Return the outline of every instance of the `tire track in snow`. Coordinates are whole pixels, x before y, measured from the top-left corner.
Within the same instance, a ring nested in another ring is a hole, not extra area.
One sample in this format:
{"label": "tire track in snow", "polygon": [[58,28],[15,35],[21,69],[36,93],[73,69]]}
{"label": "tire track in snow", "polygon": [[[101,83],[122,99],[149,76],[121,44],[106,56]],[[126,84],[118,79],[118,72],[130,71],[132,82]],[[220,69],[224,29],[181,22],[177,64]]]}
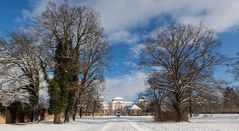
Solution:
{"label": "tire track in snow", "polygon": [[110,122],[106,124],[105,125],[105,126],[99,130],[96,131],[140,131],[134,127],[130,125],[130,122]]}
{"label": "tire track in snow", "polygon": [[156,131],[148,127],[144,126],[138,122],[132,122],[134,123],[129,123],[131,127],[135,128],[136,129],[138,130],[136,131]]}

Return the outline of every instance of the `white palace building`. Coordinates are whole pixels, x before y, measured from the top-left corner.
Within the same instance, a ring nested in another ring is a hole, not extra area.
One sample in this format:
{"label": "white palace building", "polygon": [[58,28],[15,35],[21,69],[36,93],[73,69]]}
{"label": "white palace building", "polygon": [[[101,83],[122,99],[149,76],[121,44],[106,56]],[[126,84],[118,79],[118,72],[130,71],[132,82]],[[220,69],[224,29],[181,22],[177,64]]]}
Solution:
{"label": "white palace building", "polygon": [[103,104],[103,108],[101,113],[99,114],[104,115],[117,115],[115,114],[120,113],[120,115],[143,115],[144,113],[144,109],[148,107],[149,103],[149,101],[145,98],[143,98],[143,97],[134,102],[128,101],[121,97],[114,97],[112,100],[112,102],[108,104],[108,103],[105,102],[101,104]]}
{"label": "white palace building", "polygon": [[[120,97],[116,97],[112,99],[112,102],[110,107],[111,109],[111,114],[114,115],[118,112],[120,112],[121,115],[141,115],[143,110],[137,105],[141,105],[141,107],[146,107],[144,106],[149,104],[144,102],[148,101],[147,100],[142,98],[138,100],[136,101],[138,102],[135,102],[125,101],[124,98]],[[143,101],[144,103],[141,102]]]}
{"label": "white palace building", "polygon": [[111,111],[113,115],[114,114],[119,111],[120,113],[125,115],[127,112],[127,111],[129,108],[130,107],[134,104],[133,102],[129,102],[124,100],[124,98],[120,97],[116,97],[112,99],[111,107]]}

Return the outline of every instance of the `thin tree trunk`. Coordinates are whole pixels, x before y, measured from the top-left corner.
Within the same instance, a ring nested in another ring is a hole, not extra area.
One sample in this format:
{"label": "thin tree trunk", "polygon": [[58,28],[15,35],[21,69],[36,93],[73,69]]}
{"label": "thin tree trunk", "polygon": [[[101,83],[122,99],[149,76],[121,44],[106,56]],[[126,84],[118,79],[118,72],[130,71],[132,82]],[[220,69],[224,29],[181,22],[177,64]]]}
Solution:
{"label": "thin tree trunk", "polygon": [[96,101],[94,99],[93,111],[93,118],[95,115],[96,105]]}
{"label": "thin tree trunk", "polygon": [[189,94],[189,99],[190,97],[189,102],[189,112],[191,118],[192,116],[192,98],[191,100],[192,91],[190,89]]}
{"label": "thin tree trunk", "polygon": [[84,108],[80,107],[80,110],[79,113],[81,119],[83,114],[83,109]]}
{"label": "thin tree trunk", "polygon": [[74,110],[72,116],[73,121],[75,121],[76,116],[77,108],[74,107]]}
{"label": "thin tree trunk", "polygon": [[190,98],[189,103],[189,109],[190,117],[192,117],[192,100]]}

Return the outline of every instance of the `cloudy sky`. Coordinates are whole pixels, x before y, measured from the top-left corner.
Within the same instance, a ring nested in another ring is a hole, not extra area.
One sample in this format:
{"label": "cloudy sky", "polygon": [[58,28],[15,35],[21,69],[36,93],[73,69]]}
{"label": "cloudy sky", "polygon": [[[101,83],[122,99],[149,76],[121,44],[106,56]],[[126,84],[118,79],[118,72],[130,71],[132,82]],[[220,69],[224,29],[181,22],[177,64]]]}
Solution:
{"label": "cloudy sky", "polygon": [[[114,96],[121,96],[131,100],[135,98],[137,94],[146,88],[144,83],[147,78],[147,73],[143,71],[143,67],[138,66],[138,62],[140,51],[144,47],[142,43],[147,36],[154,33],[156,28],[171,23],[190,24],[197,25],[201,23],[205,26],[215,29],[218,35],[218,38],[222,41],[222,45],[219,50],[221,53],[233,58],[238,51],[239,53],[239,32],[238,28],[239,24],[239,0],[69,0],[71,5],[87,5],[91,6],[100,13],[100,20],[101,24],[105,29],[105,33],[109,42],[113,47],[110,53],[112,57],[110,64],[111,69],[104,72],[106,79],[106,89],[105,93],[107,102]],[[27,23],[32,16],[38,15],[47,8],[48,0],[2,0],[0,6],[0,37],[6,37],[8,32],[23,26]],[[222,66],[216,68],[215,76],[219,79],[226,80],[231,82],[233,80],[232,75],[226,72],[227,68]],[[56,0],[57,4],[62,3],[62,0]]]}

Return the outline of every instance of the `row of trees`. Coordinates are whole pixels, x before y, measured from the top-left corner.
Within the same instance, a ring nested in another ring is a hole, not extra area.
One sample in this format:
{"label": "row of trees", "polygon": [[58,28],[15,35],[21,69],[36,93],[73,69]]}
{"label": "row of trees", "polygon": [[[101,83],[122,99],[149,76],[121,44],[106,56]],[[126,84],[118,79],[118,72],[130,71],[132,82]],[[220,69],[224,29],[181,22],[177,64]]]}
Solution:
{"label": "row of trees", "polygon": [[[190,114],[190,118],[193,115],[203,114],[207,114],[232,113],[238,113],[239,111],[239,101],[238,103],[239,97],[239,93],[237,88],[228,87],[222,86],[224,87],[214,87],[214,92],[217,92],[217,96],[209,97],[213,95],[209,94],[210,95],[204,95],[206,101],[192,101],[191,104],[187,104],[185,109],[186,115]],[[146,108],[142,107],[143,111],[147,114],[154,113],[155,117],[155,119],[161,121],[165,121],[174,119],[176,117],[174,113],[175,109],[172,107],[170,99],[168,97],[165,92],[163,92],[159,89],[150,87],[145,91],[139,94],[139,98],[140,97],[144,96],[150,103]],[[172,113],[174,118],[169,118]]]}
{"label": "row of trees", "polygon": [[[16,31],[10,34],[9,40],[1,40],[0,69],[1,73],[0,77],[1,81],[0,88],[0,102],[4,107],[8,107],[13,103],[17,101],[24,103],[28,103],[30,109],[33,114],[33,121],[38,121],[40,109],[41,98],[46,98],[46,95],[49,94],[49,103],[47,108],[50,114],[54,114],[54,123],[57,124],[62,123],[61,118],[61,113],[64,112],[64,122],[69,122],[71,116],[75,121],[76,111],[91,107],[94,113],[102,98],[102,92],[104,88],[104,79],[102,72],[107,66],[107,54],[110,49],[104,37],[103,28],[99,25],[98,14],[92,8],[84,6],[74,7],[70,6],[66,0],[63,4],[57,7],[54,2],[50,2],[47,9],[39,16],[35,17],[31,24],[29,26],[26,31]],[[44,96],[40,97],[40,91],[47,88],[48,92]]]}

